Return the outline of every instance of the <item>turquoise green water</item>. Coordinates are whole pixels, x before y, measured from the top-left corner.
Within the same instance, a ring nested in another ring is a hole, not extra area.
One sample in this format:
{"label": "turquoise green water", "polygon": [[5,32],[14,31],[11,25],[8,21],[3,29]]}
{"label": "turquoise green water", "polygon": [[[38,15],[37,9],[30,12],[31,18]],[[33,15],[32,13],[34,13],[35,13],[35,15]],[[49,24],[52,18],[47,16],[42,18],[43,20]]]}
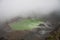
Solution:
{"label": "turquoise green water", "polygon": [[9,25],[13,28],[11,29],[20,30],[29,30],[33,28],[37,27],[38,24],[40,24],[41,20],[35,19],[24,19],[24,20],[16,22],[15,22]]}

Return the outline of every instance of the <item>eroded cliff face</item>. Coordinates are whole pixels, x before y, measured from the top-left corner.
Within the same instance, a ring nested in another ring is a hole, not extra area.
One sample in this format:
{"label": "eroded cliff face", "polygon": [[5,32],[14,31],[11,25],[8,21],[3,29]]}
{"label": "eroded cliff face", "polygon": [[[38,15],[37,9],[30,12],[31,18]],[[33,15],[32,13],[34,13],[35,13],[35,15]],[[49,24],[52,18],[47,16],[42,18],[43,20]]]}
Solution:
{"label": "eroded cliff face", "polygon": [[[48,39],[49,40],[49,38],[51,38],[51,36],[50,35],[53,35],[53,37],[52,38],[58,38],[59,39],[58,37],[60,36],[57,36],[58,33],[60,32],[56,30],[59,28],[60,26],[56,26],[56,25],[50,25],[51,24],[46,22],[39,25],[38,25],[38,27],[31,30],[13,30],[9,32],[3,31],[2,32],[5,32],[4,34],[5,36],[1,36],[1,38],[3,37],[4,39],[6,39],[6,40],[45,40],[45,39]],[[55,37],[54,35],[56,35]],[[55,34],[53,35],[53,34]],[[58,33],[57,32],[58,32]],[[50,37],[49,36],[50,36]],[[57,40],[57,39],[56,40]]]}
{"label": "eroded cliff face", "polygon": [[12,28],[6,23],[2,24],[0,24],[0,38],[3,37],[4,38],[7,34],[7,33],[12,31]]}

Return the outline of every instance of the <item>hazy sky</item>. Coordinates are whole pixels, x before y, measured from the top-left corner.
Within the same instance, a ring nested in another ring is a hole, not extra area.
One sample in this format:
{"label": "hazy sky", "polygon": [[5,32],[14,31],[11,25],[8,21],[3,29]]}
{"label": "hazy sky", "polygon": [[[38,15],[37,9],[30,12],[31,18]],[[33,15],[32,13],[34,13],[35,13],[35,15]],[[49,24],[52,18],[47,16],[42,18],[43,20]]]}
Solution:
{"label": "hazy sky", "polygon": [[38,15],[50,13],[52,11],[59,9],[58,5],[59,7],[59,1],[57,0],[0,0],[0,20],[2,21],[6,21],[4,20],[10,19],[18,15],[22,17],[27,17],[32,15],[32,17],[35,13],[38,17]]}

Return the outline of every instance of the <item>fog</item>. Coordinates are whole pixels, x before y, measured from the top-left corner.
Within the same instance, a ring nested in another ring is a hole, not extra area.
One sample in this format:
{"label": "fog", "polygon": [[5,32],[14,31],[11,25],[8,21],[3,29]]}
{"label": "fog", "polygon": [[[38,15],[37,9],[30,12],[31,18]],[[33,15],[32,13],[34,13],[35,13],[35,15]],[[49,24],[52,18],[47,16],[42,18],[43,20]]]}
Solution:
{"label": "fog", "polygon": [[30,16],[31,17],[35,15],[38,16],[45,15],[51,13],[53,11],[55,11],[59,9],[59,0],[0,0],[0,22],[5,22],[6,20],[10,20],[12,18],[18,16],[23,17],[27,18],[26,17]]}

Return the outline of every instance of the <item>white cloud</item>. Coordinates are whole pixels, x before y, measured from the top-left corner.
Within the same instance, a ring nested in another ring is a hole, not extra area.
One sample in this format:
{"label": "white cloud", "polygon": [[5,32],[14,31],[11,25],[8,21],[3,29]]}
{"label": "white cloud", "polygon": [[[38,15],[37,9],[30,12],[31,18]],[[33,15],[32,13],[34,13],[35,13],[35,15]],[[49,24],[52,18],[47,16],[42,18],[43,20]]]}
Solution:
{"label": "white cloud", "polygon": [[42,14],[46,14],[54,10],[58,9],[59,3],[59,1],[57,0],[1,0],[0,5],[0,19],[3,20],[9,19],[18,15],[23,17],[27,17],[32,15],[31,14],[33,15],[32,11],[35,12],[35,13],[37,16]]}

